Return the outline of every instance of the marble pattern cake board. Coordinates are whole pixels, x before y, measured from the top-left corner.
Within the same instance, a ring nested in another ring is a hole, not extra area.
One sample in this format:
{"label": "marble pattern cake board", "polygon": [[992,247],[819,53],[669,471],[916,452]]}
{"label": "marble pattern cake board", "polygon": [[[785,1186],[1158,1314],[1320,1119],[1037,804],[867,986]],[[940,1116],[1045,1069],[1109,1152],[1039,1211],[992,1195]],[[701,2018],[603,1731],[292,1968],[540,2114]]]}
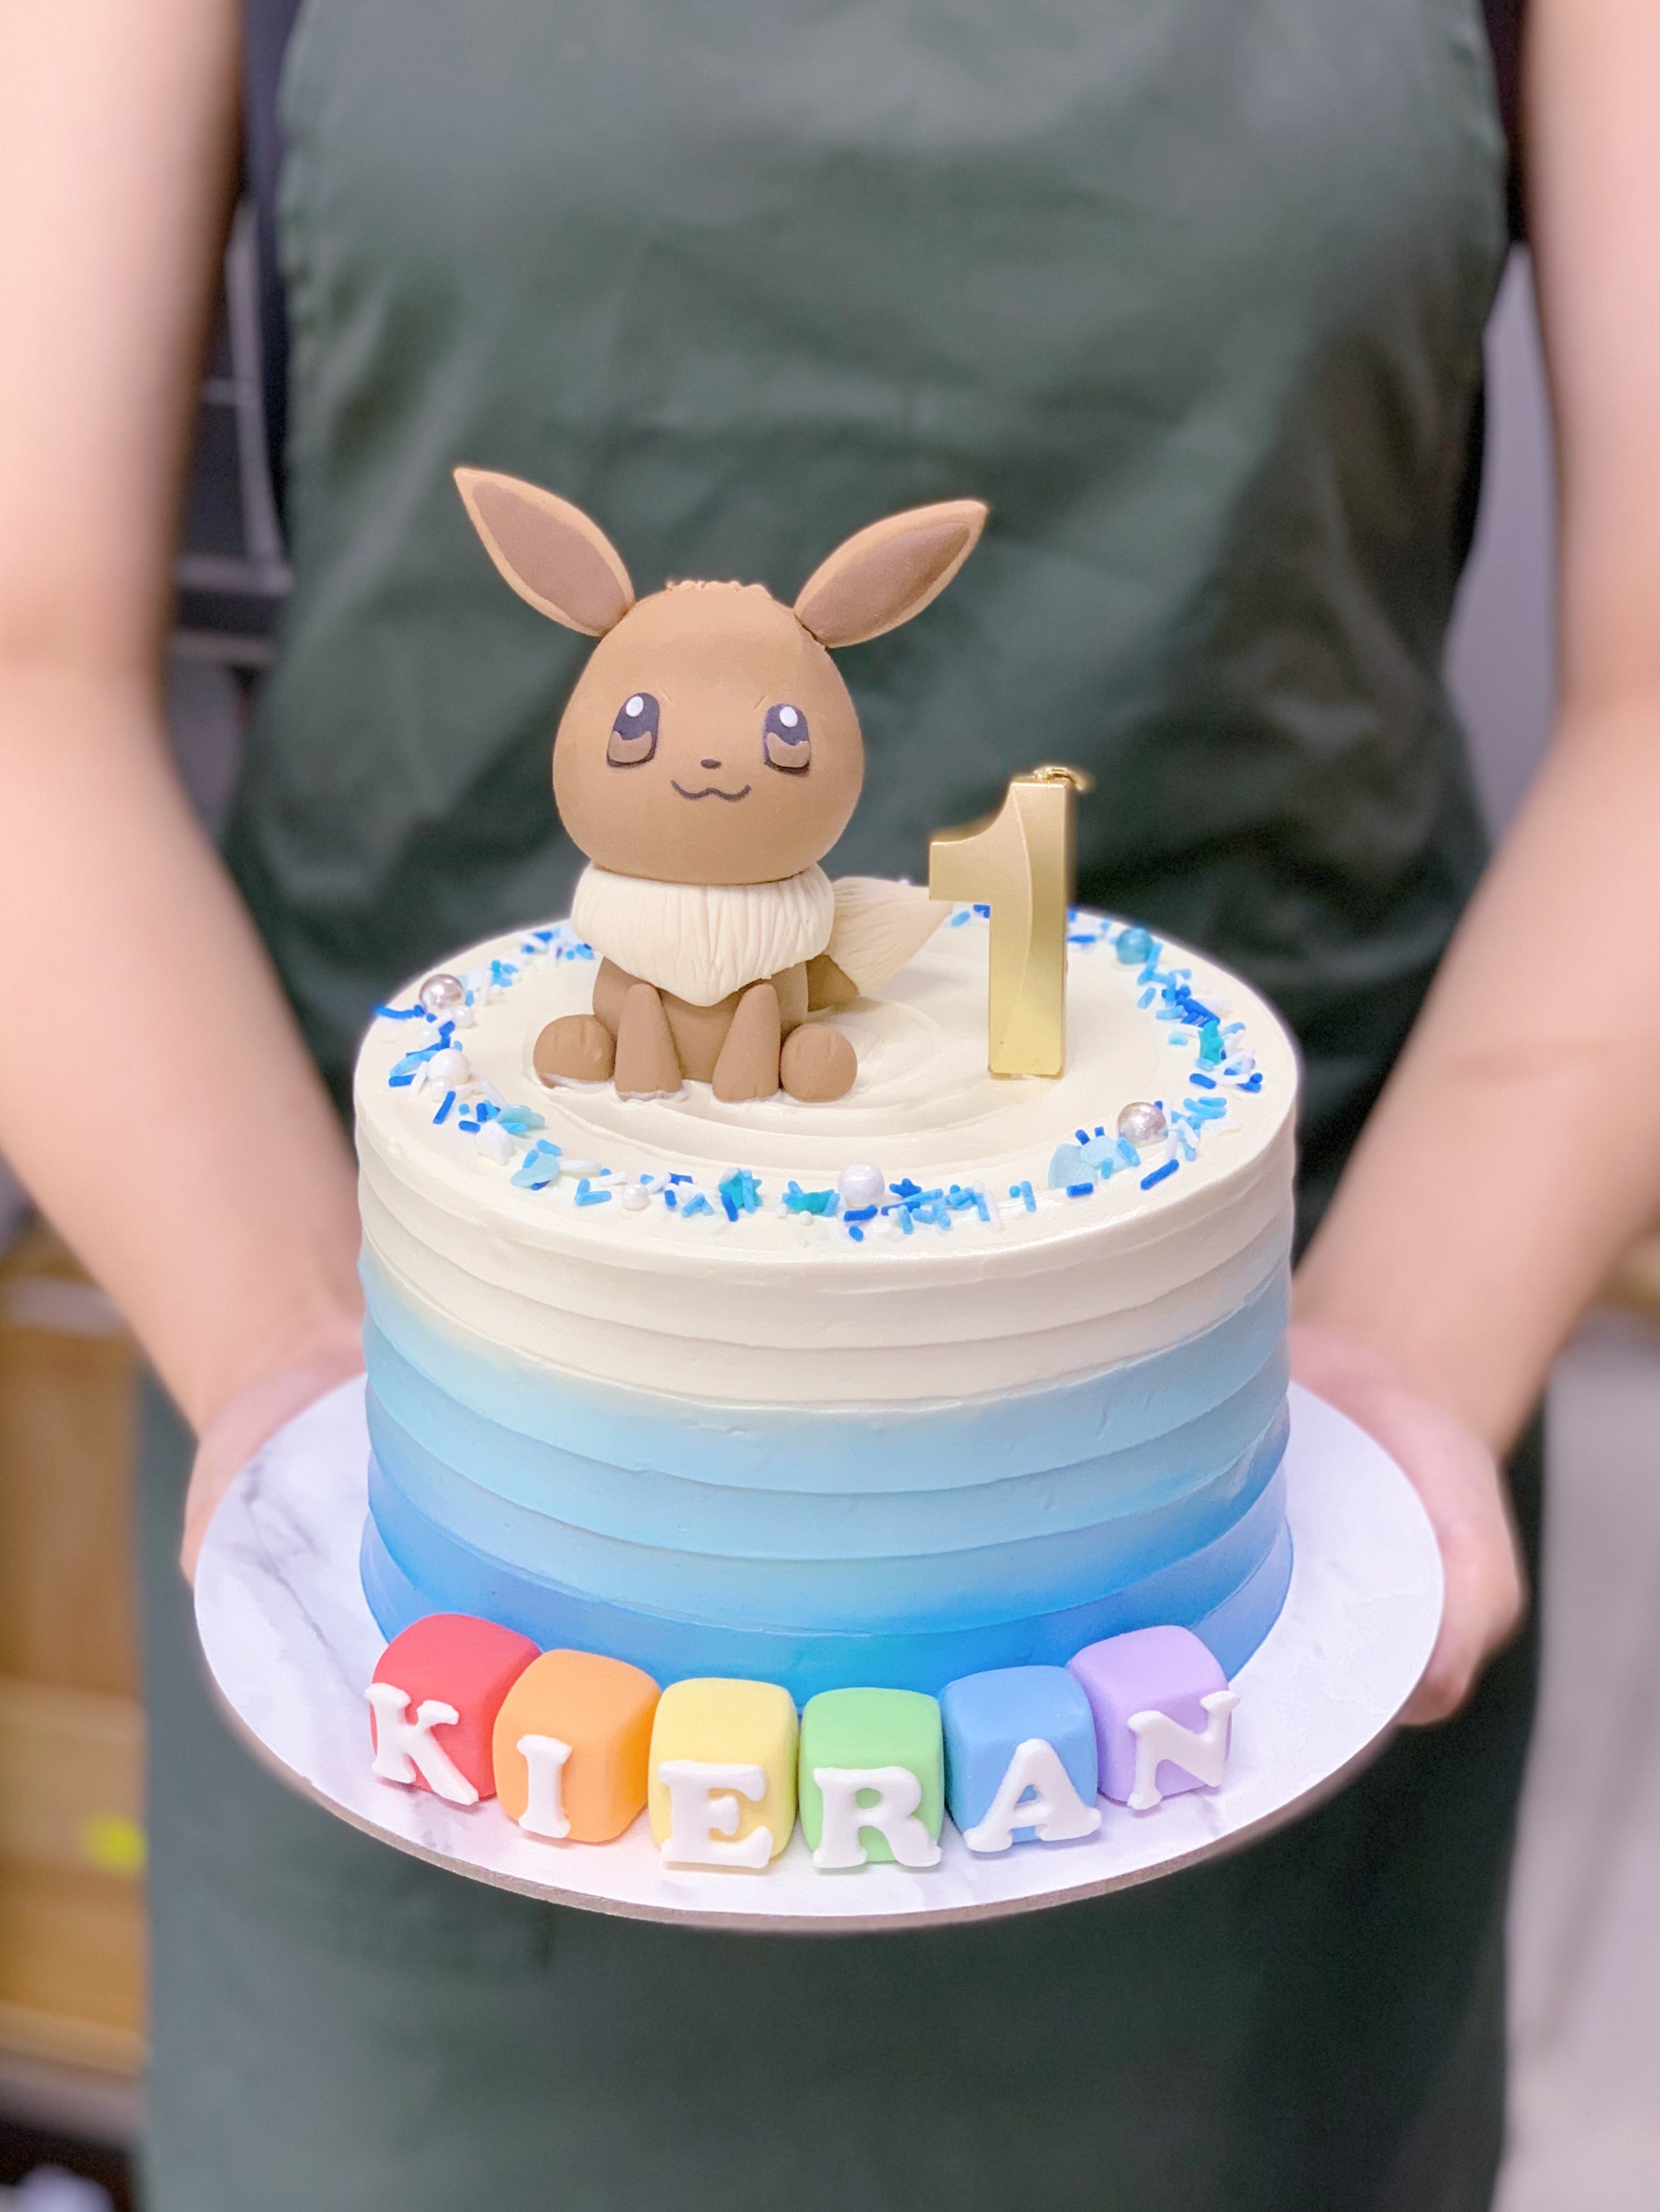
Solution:
{"label": "marble pattern cake board", "polygon": [[373,1776],[366,1688],[384,1644],[361,1589],[356,1564],[366,1504],[367,1440],[362,1380],[342,1386],[283,1428],[239,1475],[212,1522],[199,1563],[195,1601],[199,1638],[220,1699],[249,1745],[285,1778],[351,1825],[451,1871],[556,1903],[628,1917],[776,1934],[885,1930],[994,1917],[1104,1894],[1236,1849],[1317,1804],[1375,1756],[1420,1676],[1437,1634],[1443,1596],[1439,1555],[1426,1515],[1406,1477],[1370,1437],[1331,1407],[1293,1386],[1286,1493],[1296,1560],[1282,1616],[1233,1682],[1241,1697],[1227,1775],[1217,1790],[1185,1792],[1141,1814],[1104,1802],[1100,1833],[1079,1843],[1018,1845],[1000,1856],[976,1857],[947,1821],[939,1866],[918,1874],[887,1863],[833,1875],[815,1870],[801,1832],[764,1873],[663,1868],[643,1815],[621,1839],[605,1846],[548,1843],[519,1831],[493,1799],[465,1810]]}

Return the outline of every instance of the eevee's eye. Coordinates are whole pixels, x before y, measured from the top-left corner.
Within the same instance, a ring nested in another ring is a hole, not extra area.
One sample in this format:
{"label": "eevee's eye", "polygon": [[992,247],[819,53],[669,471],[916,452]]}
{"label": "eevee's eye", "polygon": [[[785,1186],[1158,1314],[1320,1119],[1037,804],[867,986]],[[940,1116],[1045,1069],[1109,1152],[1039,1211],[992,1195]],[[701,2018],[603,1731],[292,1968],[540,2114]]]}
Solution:
{"label": "eevee's eye", "polygon": [[607,761],[613,765],[638,765],[649,761],[655,752],[659,730],[659,702],[650,694],[637,693],[629,696],[617,714],[610,735],[607,749]]}
{"label": "eevee's eye", "polygon": [[811,741],[806,716],[794,705],[784,703],[770,707],[764,720],[763,744],[763,757],[767,765],[792,774],[806,770],[811,763]]}

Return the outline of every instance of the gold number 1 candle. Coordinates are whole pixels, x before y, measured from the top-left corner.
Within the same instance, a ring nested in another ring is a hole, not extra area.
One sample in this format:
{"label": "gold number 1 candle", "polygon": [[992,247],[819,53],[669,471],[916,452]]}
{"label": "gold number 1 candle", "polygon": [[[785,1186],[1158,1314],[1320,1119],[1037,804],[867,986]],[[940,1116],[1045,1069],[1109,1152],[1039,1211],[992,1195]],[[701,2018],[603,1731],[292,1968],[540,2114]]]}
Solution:
{"label": "gold number 1 candle", "polygon": [[990,906],[988,1066],[994,1074],[1058,1076],[1065,1067],[1066,932],[1074,881],[1073,817],[1077,794],[1090,787],[1086,775],[1067,767],[1044,766],[1012,779],[1000,812],[985,822],[939,833],[929,842],[929,889],[931,896]]}

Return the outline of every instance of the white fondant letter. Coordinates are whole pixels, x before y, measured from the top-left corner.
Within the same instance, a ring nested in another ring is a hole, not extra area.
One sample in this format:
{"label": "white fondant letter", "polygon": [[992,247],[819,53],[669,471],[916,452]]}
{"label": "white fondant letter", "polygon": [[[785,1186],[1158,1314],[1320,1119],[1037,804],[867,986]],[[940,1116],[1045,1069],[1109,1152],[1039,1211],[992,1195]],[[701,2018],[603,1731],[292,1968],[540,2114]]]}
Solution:
{"label": "white fondant letter", "polygon": [[1098,1808],[1085,1806],[1057,1753],[1046,1739],[1030,1739],[1018,1745],[991,1802],[979,1823],[963,1835],[966,1846],[980,1854],[1000,1852],[1011,1847],[1015,1829],[1031,1828],[1040,1841],[1071,1840],[1097,1833],[1102,1820]]}
{"label": "white fondant letter", "polygon": [[478,1801],[478,1791],[457,1767],[432,1733],[437,1726],[456,1723],[460,1717],[453,1706],[436,1699],[423,1700],[410,1722],[407,1693],[389,1682],[371,1682],[366,1693],[374,1715],[375,1753],[372,1770],[377,1776],[395,1783],[412,1785],[418,1775],[435,1794],[453,1803],[469,1807]]}
{"label": "white fondant letter", "polygon": [[[812,1854],[815,1866],[822,1869],[852,1869],[866,1864],[868,1854],[860,1831],[869,1827],[885,1838],[898,1865],[916,1869],[933,1867],[940,1860],[940,1847],[922,1820],[915,1816],[923,1792],[921,1778],[909,1768],[895,1765],[879,1768],[814,1768],[812,1776],[823,1797],[821,1841]],[[862,1806],[858,1801],[861,1792],[874,1792],[874,1802]]]}
{"label": "white fondant letter", "polygon": [[1231,1715],[1240,1701],[1237,1693],[1225,1689],[1205,1695],[1201,1701],[1208,1720],[1203,1734],[1188,1730],[1164,1712],[1152,1710],[1132,1715],[1125,1724],[1138,1740],[1133,1790],[1127,1803],[1133,1811],[1148,1810],[1158,1805],[1164,1798],[1156,1779],[1159,1765],[1168,1759],[1195,1777],[1203,1784],[1214,1787],[1222,1780],[1230,1747]]}
{"label": "white fondant letter", "polygon": [[527,1802],[517,1823],[526,1832],[545,1838],[560,1839],[569,1836],[570,1825],[562,1805],[562,1770],[572,1752],[570,1745],[549,1735],[527,1734],[519,1738],[516,1747],[526,1760],[527,1771]]}
{"label": "white fondant letter", "polygon": [[766,1795],[766,1775],[759,1765],[669,1759],[660,1763],[656,1774],[670,1796],[670,1829],[660,1849],[666,1864],[739,1866],[759,1870],[769,1864],[773,1838],[767,1826],[758,1826],[740,1841],[724,1841],[735,1836],[740,1817],[739,1796],[757,1802]]}

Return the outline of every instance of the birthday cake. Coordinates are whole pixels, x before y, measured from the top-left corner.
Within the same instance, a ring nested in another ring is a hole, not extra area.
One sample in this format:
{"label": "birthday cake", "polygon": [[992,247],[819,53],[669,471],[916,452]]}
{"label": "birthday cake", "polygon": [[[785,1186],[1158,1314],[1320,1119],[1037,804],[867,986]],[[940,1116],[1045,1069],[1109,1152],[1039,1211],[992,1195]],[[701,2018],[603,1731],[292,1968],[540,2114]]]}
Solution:
{"label": "birthday cake", "polygon": [[[1296,1060],[1275,1015],[1236,977],[1139,927],[1062,905],[1065,1046],[1060,1073],[999,1076],[987,1064],[997,907],[868,883],[832,886],[816,867],[858,794],[825,646],[873,634],[871,594],[915,612],[967,554],[931,509],[921,554],[896,517],[792,611],[749,586],[682,587],[635,605],[620,562],[584,517],[505,479],[473,479],[468,502],[499,567],[542,610],[603,635],[562,726],[554,781],[568,824],[595,860],[569,920],[475,945],[378,1011],[356,1071],[371,1462],[362,1582],[389,1647],[370,1689],[377,1772],[467,1803],[492,1793],[533,1834],[601,1842],[644,1807],[670,1859],[761,1867],[785,1844],[800,1808],[821,1864],[929,1863],[946,1809],[976,1849],[1087,1832],[1101,1792],[1134,1806],[1218,1778],[1235,1675],[1276,1620],[1292,1566],[1282,1488]],[[757,908],[735,878],[745,792],[773,808]],[[684,737],[674,726],[736,659],[743,680]]]}

